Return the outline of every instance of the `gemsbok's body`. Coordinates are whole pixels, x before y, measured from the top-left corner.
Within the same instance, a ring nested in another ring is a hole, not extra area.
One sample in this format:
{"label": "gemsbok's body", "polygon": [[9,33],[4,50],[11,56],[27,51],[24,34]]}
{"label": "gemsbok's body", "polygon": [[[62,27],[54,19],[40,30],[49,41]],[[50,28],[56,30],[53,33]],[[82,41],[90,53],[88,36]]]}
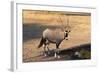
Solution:
{"label": "gemsbok's body", "polygon": [[58,58],[60,57],[59,54],[59,49],[58,51],[59,47],[59,46],[64,39],[68,40],[68,35],[70,31],[71,30],[69,30],[65,28],[61,29],[63,28],[50,29],[48,28],[43,31],[41,40],[39,45],[38,46],[39,49],[43,44],[44,46],[44,53],[46,57],[46,53],[45,53],[47,49],[49,52],[49,47],[47,46],[51,43],[52,43],[56,44],[56,48],[54,56]]}

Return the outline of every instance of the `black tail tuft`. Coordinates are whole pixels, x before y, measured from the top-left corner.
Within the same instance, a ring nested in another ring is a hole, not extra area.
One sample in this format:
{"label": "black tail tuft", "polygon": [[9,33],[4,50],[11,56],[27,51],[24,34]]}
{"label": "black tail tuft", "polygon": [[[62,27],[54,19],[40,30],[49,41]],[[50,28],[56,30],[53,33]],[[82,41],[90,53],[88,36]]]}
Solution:
{"label": "black tail tuft", "polygon": [[46,41],[46,39],[42,37],[39,45],[38,46],[39,49]]}

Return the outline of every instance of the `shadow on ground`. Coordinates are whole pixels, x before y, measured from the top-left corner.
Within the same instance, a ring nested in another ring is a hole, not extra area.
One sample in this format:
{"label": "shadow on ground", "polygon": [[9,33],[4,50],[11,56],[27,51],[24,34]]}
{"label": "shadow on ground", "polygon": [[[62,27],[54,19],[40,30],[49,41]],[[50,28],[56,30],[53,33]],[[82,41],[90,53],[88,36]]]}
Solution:
{"label": "shadow on ground", "polygon": [[70,60],[82,60],[91,59],[91,44],[89,43],[86,44],[81,44],[83,45],[74,46],[69,48],[63,49],[65,50],[60,50],[59,54],[60,56],[60,58],[55,58],[54,56],[55,52],[54,51],[56,50],[50,50],[48,55],[48,51],[46,52],[47,54],[46,58],[43,54],[40,53],[40,55],[33,57],[22,60],[27,63],[28,62],[38,62],[51,61],[62,61],[67,60],[65,61]]}

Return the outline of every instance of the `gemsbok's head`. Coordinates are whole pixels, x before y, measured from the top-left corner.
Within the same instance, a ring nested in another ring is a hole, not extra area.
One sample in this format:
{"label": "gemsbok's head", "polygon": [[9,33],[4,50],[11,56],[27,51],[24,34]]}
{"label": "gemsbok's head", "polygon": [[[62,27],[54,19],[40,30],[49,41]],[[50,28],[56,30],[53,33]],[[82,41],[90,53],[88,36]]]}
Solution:
{"label": "gemsbok's head", "polygon": [[[68,35],[71,31],[71,24],[70,26],[69,21],[68,17],[65,21],[65,19],[61,20],[63,19],[59,16],[59,17],[61,24],[61,28],[64,33],[64,39],[68,40]],[[63,22],[63,20],[64,20],[64,21]],[[66,22],[67,22],[67,23],[66,24]]]}

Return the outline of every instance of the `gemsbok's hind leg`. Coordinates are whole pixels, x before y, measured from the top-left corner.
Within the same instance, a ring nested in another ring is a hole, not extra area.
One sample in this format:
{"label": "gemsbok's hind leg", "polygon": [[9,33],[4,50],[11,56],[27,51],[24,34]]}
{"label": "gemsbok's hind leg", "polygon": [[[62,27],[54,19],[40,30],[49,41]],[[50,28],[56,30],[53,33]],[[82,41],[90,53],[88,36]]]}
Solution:
{"label": "gemsbok's hind leg", "polygon": [[49,56],[50,54],[49,43],[46,45],[47,53]]}
{"label": "gemsbok's hind leg", "polygon": [[43,54],[45,56],[47,56],[46,51],[46,44],[43,45],[44,49]]}
{"label": "gemsbok's hind leg", "polygon": [[48,45],[49,47],[49,43],[45,43],[44,46],[44,54],[45,56],[50,55],[50,51]]}
{"label": "gemsbok's hind leg", "polygon": [[50,43],[47,39],[45,43],[46,47],[47,55],[50,55],[50,51],[49,46]]}

